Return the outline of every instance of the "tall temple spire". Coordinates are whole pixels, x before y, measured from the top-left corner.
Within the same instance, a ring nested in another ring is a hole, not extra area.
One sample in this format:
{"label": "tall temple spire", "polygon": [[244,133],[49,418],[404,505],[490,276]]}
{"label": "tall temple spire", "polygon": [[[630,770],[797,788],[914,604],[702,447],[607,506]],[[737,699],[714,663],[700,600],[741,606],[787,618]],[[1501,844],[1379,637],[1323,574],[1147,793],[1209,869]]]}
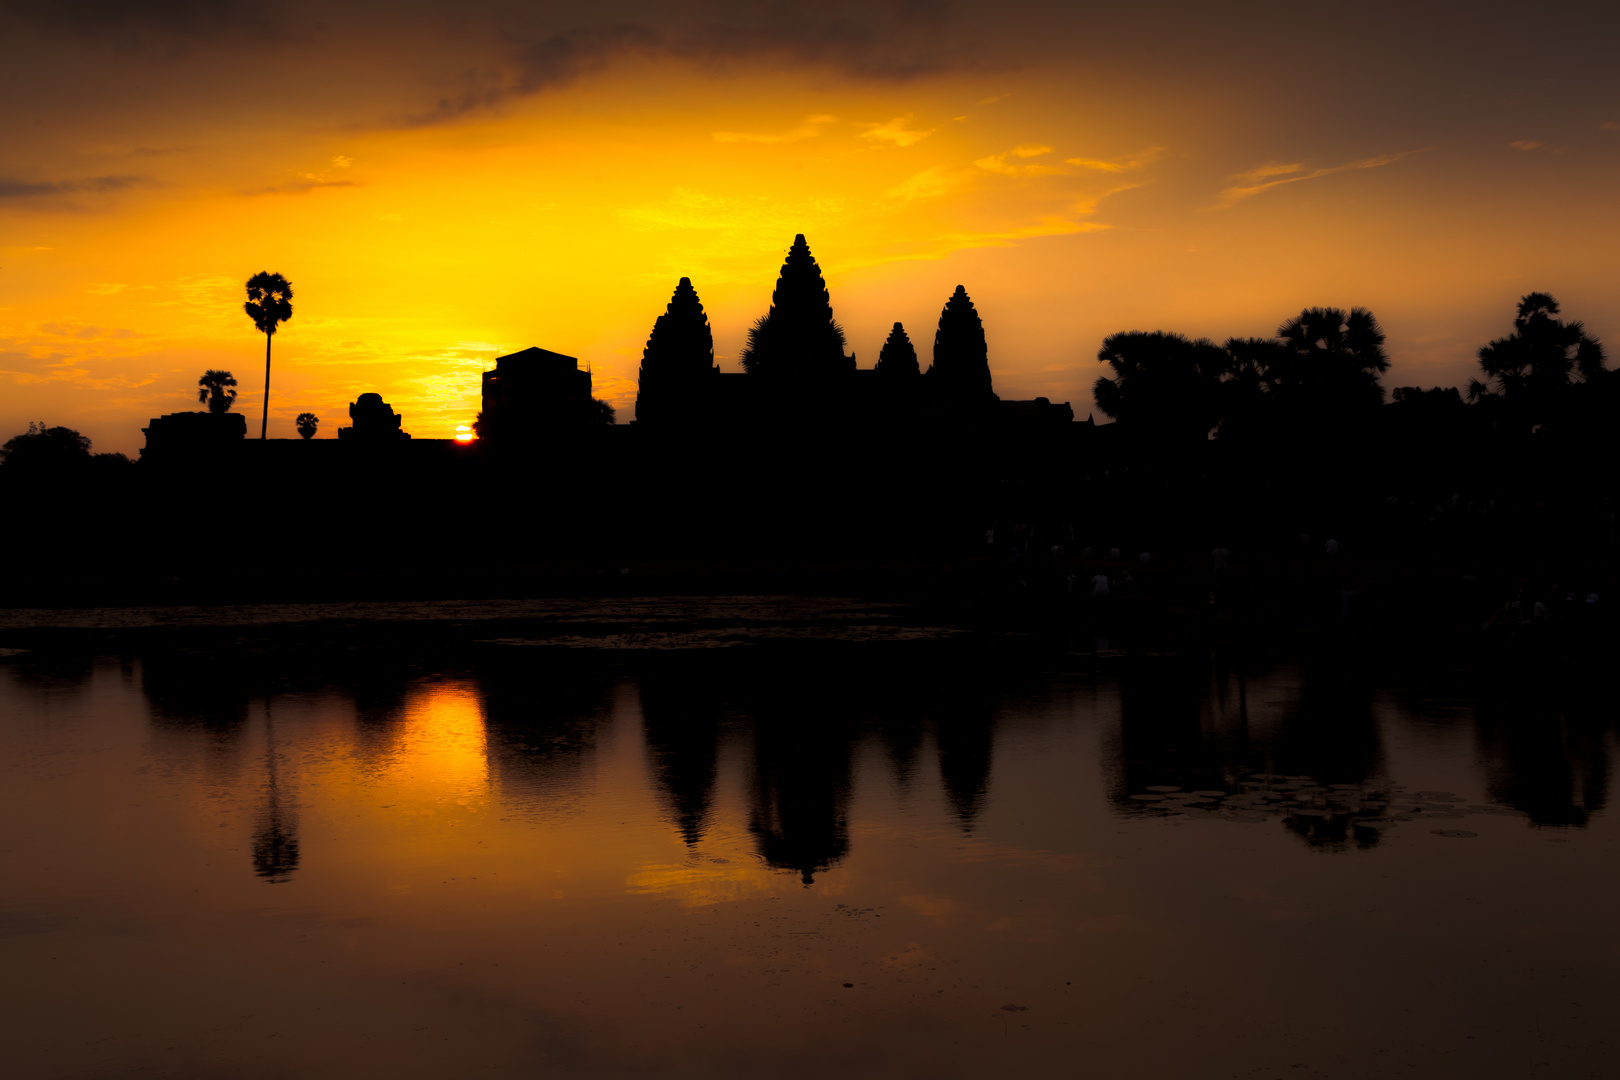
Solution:
{"label": "tall temple spire", "polygon": [[895,322],[888,338],[883,346],[875,369],[885,377],[908,377],[917,376],[920,371],[919,363],[916,351],[901,322]]}
{"label": "tall temple spire", "polygon": [[844,334],[833,318],[828,290],[803,234],[797,234],[785,260],[775,288],[769,312],[752,327],[741,360],[746,372],[781,378],[819,377],[853,369],[853,358],[844,356]]}
{"label": "tall temple spire", "polygon": [[683,410],[682,402],[716,373],[712,330],[700,300],[689,278],[682,276],[664,313],[657,318],[644,350],[637,403],[637,419],[646,422],[672,419]]}
{"label": "tall temple spire", "polygon": [[987,348],[982,322],[964,288],[959,284],[942,310],[934,343],[933,362],[928,374],[938,391],[947,397],[965,400],[994,398],[988,363]]}

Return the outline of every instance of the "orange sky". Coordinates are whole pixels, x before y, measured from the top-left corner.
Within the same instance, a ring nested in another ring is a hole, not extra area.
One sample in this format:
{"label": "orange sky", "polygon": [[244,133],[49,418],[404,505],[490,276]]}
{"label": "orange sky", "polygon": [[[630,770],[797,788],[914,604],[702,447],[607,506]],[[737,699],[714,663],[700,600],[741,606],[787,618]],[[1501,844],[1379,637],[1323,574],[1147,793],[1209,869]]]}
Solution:
{"label": "orange sky", "polygon": [[1620,225],[1613,179],[1620,161],[1620,88],[1600,43],[1618,20],[1605,9],[1572,10],[1529,30],[1508,6],[1484,5],[1460,25],[1437,6],[1371,4],[1351,24],[1262,4],[1216,13],[1177,3],[1113,9],[1016,3],[990,11],[944,3],[828,4],[810,13],[767,5],[605,3],[585,22],[560,7],[422,3],[290,6],[271,27],[247,4],[0,4],[0,387],[0,435],[36,419],[79,427],[103,450],[136,451],[149,417],[195,406],[194,381],[205,367],[229,367],[242,382],[241,411],[258,417],[264,341],[241,311],[243,281],[259,269],[282,272],[295,284],[295,317],[276,338],[270,434],[290,438],[295,414],[311,410],[331,438],[357,393],[380,390],[418,437],[446,437],[477,412],[479,374],[497,355],[533,344],[579,357],[628,422],[641,346],[679,276],[691,276],[710,314],[722,367],[732,368],[748,324],[762,313],[792,234],[806,233],[861,366],[871,366],[891,322],[903,320],[924,353],[944,298],[963,283],[984,316],[998,393],[1069,400],[1085,415],[1101,337],[1123,329],[1170,329],[1196,335],[1264,334],[1307,304],[1370,306],[1390,333],[1391,385],[1460,383],[1481,343],[1506,331],[1518,295],[1546,289],[1612,347],[1620,337]]}

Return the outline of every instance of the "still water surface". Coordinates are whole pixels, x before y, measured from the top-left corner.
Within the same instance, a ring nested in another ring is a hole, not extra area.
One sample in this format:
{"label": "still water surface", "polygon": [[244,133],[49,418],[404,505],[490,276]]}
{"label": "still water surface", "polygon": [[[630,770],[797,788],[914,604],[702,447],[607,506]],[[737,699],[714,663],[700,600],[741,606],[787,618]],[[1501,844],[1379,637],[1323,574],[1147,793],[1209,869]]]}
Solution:
{"label": "still water surface", "polygon": [[1527,694],[1383,685],[1333,667],[1275,662],[1238,671],[1192,656],[1076,663],[1075,670],[970,677],[963,662],[895,664],[872,654],[669,656],[655,665],[531,662],[538,651],[510,647],[493,657],[243,688],[185,656],[58,661],[23,654],[0,663],[0,950],[6,974],[1,1056],[14,1077],[389,1077],[1614,1076],[1620,863],[1607,796],[1613,718]]}

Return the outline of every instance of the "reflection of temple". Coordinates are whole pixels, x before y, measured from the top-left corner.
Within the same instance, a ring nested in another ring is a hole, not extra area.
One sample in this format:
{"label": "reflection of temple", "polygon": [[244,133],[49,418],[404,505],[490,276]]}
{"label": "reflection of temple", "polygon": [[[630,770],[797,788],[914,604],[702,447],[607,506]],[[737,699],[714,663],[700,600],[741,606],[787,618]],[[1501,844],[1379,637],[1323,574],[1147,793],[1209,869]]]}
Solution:
{"label": "reflection of temple", "polygon": [[1477,712],[1478,739],[1489,777],[1491,797],[1526,814],[1538,826],[1587,826],[1592,814],[1603,809],[1608,797],[1611,745],[1616,721],[1610,704],[1571,693],[1562,701],[1519,688],[1485,698]]}
{"label": "reflection of temple", "polygon": [[813,883],[813,874],[828,869],[846,855],[849,849],[847,806],[850,793],[851,737],[829,718],[783,715],[757,717],[754,726],[754,779],[749,827],[754,834],[762,857],[773,868],[797,871],[806,885]]}
{"label": "reflection of temple", "polygon": [[710,826],[722,750],[730,742],[747,764],[748,824],[761,858],[772,868],[795,872],[807,885],[846,856],[850,847],[848,812],[857,749],[864,745],[882,747],[895,769],[897,783],[903,790],[927,735],[937,747],[938,778],[952,816],[965,833],[970,831],[988,796],[996,723],[995,698],[974,676],[954,677],[930,667],[925,675],[911,680],[887,664],[868,672],[846,662],[835,680],[827,680],[819,665],[827,657],[754,660],[744,672],[724,660],[693,662],[686,671],[651,674],[641,681],[641,705],[650,769],[674,826],[688,846],[698,846]]}
{"label": "reflection of temple", "polygon": [[722,704],[717,681],[660,674],[643,678],[640,688],[644,735],[653,778],[686,845],[697,846],[708,826],[717,777]]}
{"label": "reflection of temple", "polygon": [[478,683],[486,740],[489,785],[517,812],[550,813],[572,804],[589,776],[602,722],[608,712],[611,682],[605,677],[573,667],[554,670],[515,649],[512,653],[492,656],[479,672]]}

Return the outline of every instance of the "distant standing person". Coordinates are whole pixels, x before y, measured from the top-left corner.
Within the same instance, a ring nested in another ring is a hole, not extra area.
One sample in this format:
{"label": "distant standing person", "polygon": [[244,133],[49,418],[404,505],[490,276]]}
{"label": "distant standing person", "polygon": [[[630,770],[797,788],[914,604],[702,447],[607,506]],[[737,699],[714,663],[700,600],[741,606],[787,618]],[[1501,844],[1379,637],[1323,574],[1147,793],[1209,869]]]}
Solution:
{"label": "distant standing person", "polygon": [[1224,546],[1217,546],[1211,553],[1212,570],[1217,575],[1221,575],[1227,572],[1230,553]]}

